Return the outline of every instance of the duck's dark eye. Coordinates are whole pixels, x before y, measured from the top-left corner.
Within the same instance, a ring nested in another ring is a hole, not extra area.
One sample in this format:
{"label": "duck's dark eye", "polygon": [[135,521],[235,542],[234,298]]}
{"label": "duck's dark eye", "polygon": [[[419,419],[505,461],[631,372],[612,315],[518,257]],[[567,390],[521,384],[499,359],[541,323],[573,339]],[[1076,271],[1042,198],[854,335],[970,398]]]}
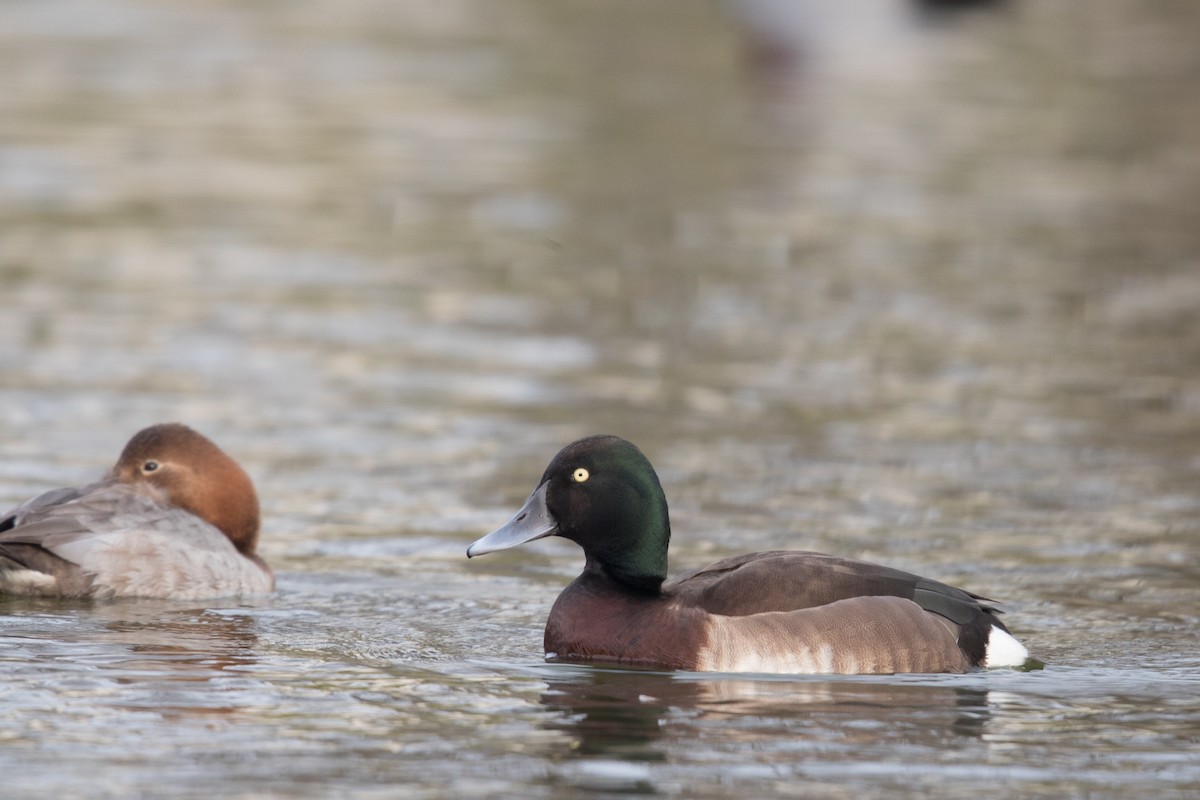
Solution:
{"label": "duck's dark eye", "polygon": [[154,471],[159,468],[158,462],[150,460],[144,463],[141,470],[145,473],[149,473]]}

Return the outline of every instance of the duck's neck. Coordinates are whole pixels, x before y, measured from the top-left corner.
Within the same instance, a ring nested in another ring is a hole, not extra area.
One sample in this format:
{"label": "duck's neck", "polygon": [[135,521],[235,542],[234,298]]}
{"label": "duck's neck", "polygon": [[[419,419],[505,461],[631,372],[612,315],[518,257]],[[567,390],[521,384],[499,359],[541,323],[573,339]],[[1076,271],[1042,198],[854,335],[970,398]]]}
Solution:
{"label": "duck's neck", "polygon": [[620,566],[604,563],[595,559],[588,559],[585,565],[583,576],[589,576],[593,579],[597,579],[617,584],[623,592],[631,592],[642,595],[658,595],[661,591],[661,586],[664,580],[664,576],[634,572]]}
{"label": "duck's neck", "polygon": [[652,516],[649,524],[643,519],[637,527],[641,529],[633,541],[625,540],[620,548],[613,552],[588,554],[587,569],[600,571],[618,584],[640,594],[658,594],[667,574],[667,553],[670,535],[669,520],[664,506],[659,514]]}

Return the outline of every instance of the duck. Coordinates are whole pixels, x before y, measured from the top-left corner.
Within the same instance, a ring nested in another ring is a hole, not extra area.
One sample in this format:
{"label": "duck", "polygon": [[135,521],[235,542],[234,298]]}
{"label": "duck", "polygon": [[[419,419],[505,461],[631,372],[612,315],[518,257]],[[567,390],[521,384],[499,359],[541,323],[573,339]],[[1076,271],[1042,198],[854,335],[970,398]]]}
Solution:
{"label": "duck", "polygon": [[1028,651],[1006,628],[993,601],[940,582],[881,565],[815,552],[782,550],[736,555],[667,580],[667,554],[671,529],[665,493],[650,461],[634,444],[617,436],[597,435],[576,440],[554,455],[529,499],[507,523],[468,546],[468,559],[552,536],[566,538],[582,547],[585,563],[582,573],[558,595],[545,625],[544,646],[547,660],[695,672],[806,674],[962,673],[982,668],[1027,666]]}
{"label": "duck", "polygon": [[0,595],[104,600],[131,597],[190,600],[271,593],[274,588],[274,573],[257,552],[260,529],[260,508],[254,484],[242,467],[208,438],[182,423],[163,423],[141,429],[127,442],[114,466],[100,480],[82,487],[53,489],[38,495],[0,515]]}

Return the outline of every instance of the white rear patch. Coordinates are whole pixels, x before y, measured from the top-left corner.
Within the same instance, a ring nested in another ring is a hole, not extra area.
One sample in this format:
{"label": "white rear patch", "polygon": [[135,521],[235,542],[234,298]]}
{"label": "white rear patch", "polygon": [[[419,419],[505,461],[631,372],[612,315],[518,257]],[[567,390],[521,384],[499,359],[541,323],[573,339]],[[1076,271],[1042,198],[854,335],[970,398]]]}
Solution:
{"label": "white rear patch", "polygon": [[1017,640],[1007,632],[993,625],[990,632],[985,651],[983,666],[987,668],[1002,667],[1018,667],[1023,665],[1029,656],[1027,649]]}

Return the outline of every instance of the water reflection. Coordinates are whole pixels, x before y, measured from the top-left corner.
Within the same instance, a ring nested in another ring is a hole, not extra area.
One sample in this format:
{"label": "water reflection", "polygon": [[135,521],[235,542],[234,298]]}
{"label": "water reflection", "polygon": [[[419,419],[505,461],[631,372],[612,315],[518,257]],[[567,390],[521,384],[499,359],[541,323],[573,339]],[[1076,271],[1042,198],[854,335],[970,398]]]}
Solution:
{"label": "water reflection", "polygon": [[784,680],[713,677],[635,671],[576,668],[549,679],[541,700],[546,707],[566,712],[547,726],[575,736],[574,752],[583,757],[649,762],[663,761],[668,751],[700,739],[740,745],[767,744],[785,735],[795,750],[841,752],[843,758],[858,759],[857,748],[910,745],[938,747],[955,738],[980,738],[986,733],[991,715],[987,691],[973,687],[848,680]]}
{"label": "water reflection", "polygon": [[239,613],[191,607],[167,601],[119,601],[90,604],[19,598],[0,601],[0,631],[9,643],[9,653],[23,653],[21,660],[8,674],[13,682],[32,678],[90,696],[90,701],[118,711],[148,709],[164,717],[235,714],[247,703],[240,691],[257,683],[241,671],[258,664],[259,639],[254,619]]}

